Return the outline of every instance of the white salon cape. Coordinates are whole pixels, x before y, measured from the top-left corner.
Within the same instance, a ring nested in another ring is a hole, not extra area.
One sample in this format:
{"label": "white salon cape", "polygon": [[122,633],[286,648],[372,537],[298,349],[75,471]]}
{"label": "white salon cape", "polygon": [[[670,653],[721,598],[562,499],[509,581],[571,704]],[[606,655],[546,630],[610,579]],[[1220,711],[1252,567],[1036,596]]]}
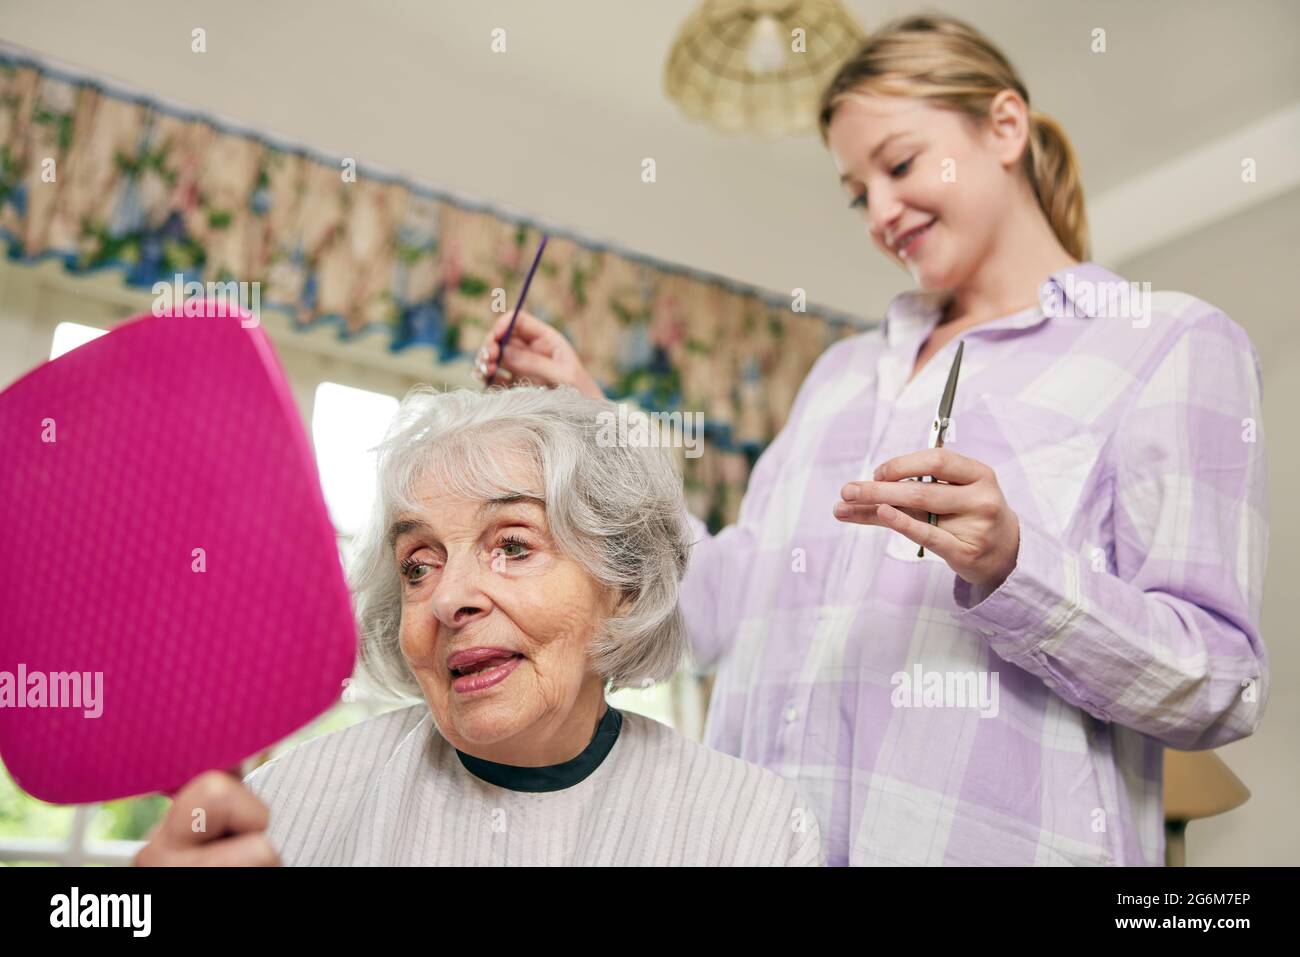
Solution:
{"label": "white salon cape", "polygon": [[286,865],[614,866],[818,866],[825,862],[818,827],[791,784],[767,770],[697,744],[650,718],[608,707],[589,746],[571,761],[538,769],[492,763],[458,751],[439,732],[423,702],[307,742],[251,772],[244,781],[271,810],[268,837]]}

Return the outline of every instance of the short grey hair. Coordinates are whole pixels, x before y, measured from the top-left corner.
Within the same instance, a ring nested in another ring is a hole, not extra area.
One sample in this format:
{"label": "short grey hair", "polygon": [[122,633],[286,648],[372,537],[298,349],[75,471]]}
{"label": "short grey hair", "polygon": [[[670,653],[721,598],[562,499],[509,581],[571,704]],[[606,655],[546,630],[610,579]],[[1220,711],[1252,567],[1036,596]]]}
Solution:
{"label": "short grey hair", "polygon": [[[484,500],[506,494],[526,494],[543,500],[550,532],[560,552],[583,568],[597,582],[628,601],[623,611],[601,622],[590,644],[589,659],[610,690],[647,686],[670,678],[686,652],[685,622],[677,601],[692,542],[680,477],[672,453],[662,448],[597,441],[603,425],[618,408],[611,403],[586,397],[570,387],[440,391],[424,384],[406,394],[377,453],[377,492],[369,524],[358,537],[348,574],[361,641],[357,682],[371,693],[401,699],[420,697],[422,692],[400,649],[402,583],[387,532],[400,513],[419,513],[416,484],[429,478],[450,495]],[[538,487],[521,487],[512,472],[522,461],[535,476]]]}

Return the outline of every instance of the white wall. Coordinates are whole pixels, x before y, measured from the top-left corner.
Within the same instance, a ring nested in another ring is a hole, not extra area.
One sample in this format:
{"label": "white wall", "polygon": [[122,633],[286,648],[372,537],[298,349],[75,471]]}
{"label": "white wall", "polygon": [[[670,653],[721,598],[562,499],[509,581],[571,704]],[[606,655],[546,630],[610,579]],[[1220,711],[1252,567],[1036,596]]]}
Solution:
{"label": "white wall", "polygon": [[1300,404],[1300,303],[1290,285],[1300,267],[1300,190],[1296,190],[1275,202],[1256,207],[1154,252],[1121,264],[1116,270],[1132,281],[1151,281],[1154,288],[1183,290],[1220,307],[1249,333],[1260,355],[1264,378],[1263,409],[1270,498],[1270,545],[1261,633],[1270,657],[1271,691],[1259,733],[1217,751],[1254,794],[1250,801],[1234,812],[1188,825],[1187,858],[1188,865],[1300,865],[1300,827],[1295,810],[1300,788],[1300,649],[1296,634],[1295,581],[1300,568],[1300,508],[1291,483],[1300,473],[1299,431],[1289,417]]}

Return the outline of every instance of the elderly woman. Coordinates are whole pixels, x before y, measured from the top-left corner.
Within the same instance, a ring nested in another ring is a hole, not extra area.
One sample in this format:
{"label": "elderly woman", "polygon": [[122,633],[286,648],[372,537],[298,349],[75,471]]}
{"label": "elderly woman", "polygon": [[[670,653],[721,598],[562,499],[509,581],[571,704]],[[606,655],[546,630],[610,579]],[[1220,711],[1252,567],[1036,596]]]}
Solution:
{"label": "elderly woman", "polygon": [[[823,862],[818,828],[791,786],[773,773],[696,744],[653,720],[609,706],[607,691],[661,682],[675,672],[685,648],[684,621],[676,600],[691,545],[679,478],[667,452],[606,442],[609,405],[567,388],[439,393],[423,387],[408,395],[379,453],[379,490],[371,526],[363,537],[350,574],[362,639],[361,680],[397,697],[423,701],[300,745],[244,779],[213,772],[190,782],[137,859],[140,864],[249,863],[407,865],[814,865]],[[206,831],[196,834],[190,826],[195,807],[206,809]]]}

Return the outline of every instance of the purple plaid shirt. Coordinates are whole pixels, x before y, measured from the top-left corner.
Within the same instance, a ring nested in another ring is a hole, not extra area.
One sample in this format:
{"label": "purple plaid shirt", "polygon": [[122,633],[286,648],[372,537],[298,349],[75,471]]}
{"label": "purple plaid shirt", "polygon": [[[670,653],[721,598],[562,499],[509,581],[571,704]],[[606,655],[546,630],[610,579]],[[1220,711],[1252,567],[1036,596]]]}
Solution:
{"label": "purple plaid shirt", "polygon": [[843,486],[889,458],[923,448],[958,341],[951,341],[908,383],[918,350],[940,317],[934,296],[912,291],[894,299],[880,328],[836,343],[817,362],[801,388],[787,423],[754,468],[737,523],[710,537],[701,523],[681,597],[698,666],[718,669],[705,732],[706,744],[778,772],[796,785],[818,818],[830,865],[1163,864],[1162,748],[1209,749],[1250,735],[1260,722],[1267,691],[1267,658],[1259,627],[1268,537],[1260,369],[1249,336],[1221,311],[1187,294],[1145,291],[1092,262],[1050,276],[1033,307],[968,330],[947,447],[990,466],[1022,527],[1017,565],[992,593],[970,587],[939,558],[889,529],[840,523],[831,513]]}

